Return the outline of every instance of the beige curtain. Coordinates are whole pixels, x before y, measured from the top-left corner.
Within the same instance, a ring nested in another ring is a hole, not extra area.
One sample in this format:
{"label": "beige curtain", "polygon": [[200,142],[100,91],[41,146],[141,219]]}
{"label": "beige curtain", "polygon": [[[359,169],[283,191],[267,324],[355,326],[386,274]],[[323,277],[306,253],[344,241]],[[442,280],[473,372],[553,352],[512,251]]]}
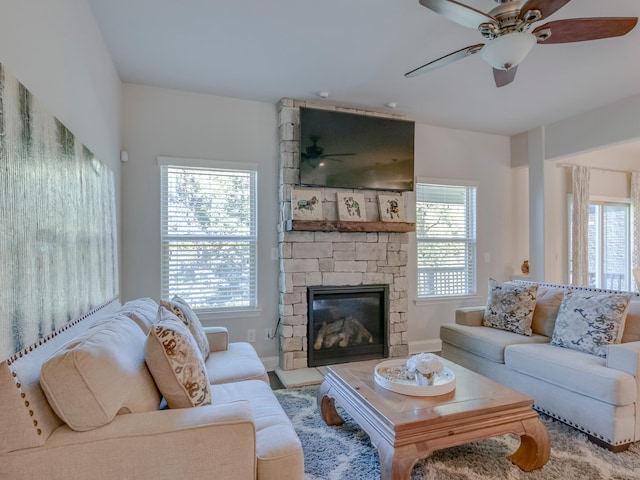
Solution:
{"label": "beige curtain", "polygon": [[[633,247],[632,258],[632,268],[640,267],[640,172],[634,171],[631,175],[631,188],[632,216]],[[640,290],[640,276],[636,280],[638,290]],[[634,275],[640,275],[637,270],[634,270]]]}
{"label": "beige curtain", "polygon": [[588,274],[588,228],[589,206],[589,191],[590,171],[588,167],[584,166],[574,166],[572,171],[573,183],[573,202],[572,225],[572,284],[578,286],[588,286],[589,281]]}

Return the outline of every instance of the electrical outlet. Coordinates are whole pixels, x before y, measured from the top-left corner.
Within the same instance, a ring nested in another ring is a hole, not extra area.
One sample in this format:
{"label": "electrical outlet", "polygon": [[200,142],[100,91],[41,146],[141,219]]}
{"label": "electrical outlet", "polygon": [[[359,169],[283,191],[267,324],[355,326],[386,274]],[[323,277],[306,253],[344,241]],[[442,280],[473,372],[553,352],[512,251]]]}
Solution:
{"label": "electrical outlet", "polygon": [[247,341],[251,343],[254,343],[256,340],[256,330],[254,329],[249,329],[247,333]]}
{"label": "electrical outlet", "polygon": [[273,331],[271,328],[267,328],[266,330],[265,328],[265,340],[272,340],[273,338]]}

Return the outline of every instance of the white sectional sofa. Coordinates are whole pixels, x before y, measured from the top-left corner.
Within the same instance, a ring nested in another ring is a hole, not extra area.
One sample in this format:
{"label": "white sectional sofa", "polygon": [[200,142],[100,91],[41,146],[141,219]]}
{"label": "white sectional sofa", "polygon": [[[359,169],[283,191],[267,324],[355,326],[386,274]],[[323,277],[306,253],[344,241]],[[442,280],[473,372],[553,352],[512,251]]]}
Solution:
{"label": "white sectional sofa", "polygon": [[[203,405],[183,408],[167,408],[158,387],[157,369],[148,368],[145,357],[150,332],[157,330],[162,348],[173,349],[173,341],[156,323],[159,304],[149,299],[139,299],[122,306],[115,300],[68,324],[0,364],[0,479],[141,479],[210,478],[221,479],[300,480],[304,478],[303,454],[299,439],[269,386],[267,374],[254,349],[247,343],[229,343],[226,328],[209,328],[199,341],[208,343],[209,353],[200,370],[204,383],[173,392],[189,401],[199,401]],[[205,386],[206,396],[195,392]],[[180,372],[192,368],[186,363]]]}
{"label": "white sectional sofa", "polygon": [[[529,395],[534,399],[536,409],[585,432],[592,441],[612,450],[621,451],[640,439],[640,296],[633,294],[629,303],[621,338],[606,346],[602,356],[556,345],[551,342],[559,310],[567,291],[588,295],[603,295],[621,292],[540,283],[538,289],[530,336],[490,327],[484,325],[485,306],[457,309],[455,323],[441,326],[442,356],[472,370]],[[514,282],[532,286],[530,282]]]}

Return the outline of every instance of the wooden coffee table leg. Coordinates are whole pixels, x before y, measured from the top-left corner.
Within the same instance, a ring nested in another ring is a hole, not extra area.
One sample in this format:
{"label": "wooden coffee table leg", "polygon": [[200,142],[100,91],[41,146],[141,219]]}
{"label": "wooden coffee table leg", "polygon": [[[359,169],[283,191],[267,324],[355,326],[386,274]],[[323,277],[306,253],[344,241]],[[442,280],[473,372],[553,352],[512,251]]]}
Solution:
{"label": "wooden coffee table leg", "polygon": [[521,434],[521,441],[519,449],[513,454],[507,458],[510,460],[524,471],[528,472],[540,468],[546,464],[550,456],[550,442],[547,430],[538,418],[531,418],[522,421],[521,423],[525,433]]}
{"label": "wooden coffee table leg", "polygon": [[335,426],[344,424],[344,421],[336,411],[334,398],[330,397],[329,394],[331,387],[327,382],[323,382],[319,389],[317,397],[317,403],[321,413],[322,417],[327,425]]}
{"label": "wooden coffee table leg", "polygon": [[414,465],[419,459],[428,457],[428,453],[425,452],[418,454],[414,445],[408,445],[403,447],[395,448],[382,440],[376,447],[378,451],[380,460],[380,480],[409,480]]}

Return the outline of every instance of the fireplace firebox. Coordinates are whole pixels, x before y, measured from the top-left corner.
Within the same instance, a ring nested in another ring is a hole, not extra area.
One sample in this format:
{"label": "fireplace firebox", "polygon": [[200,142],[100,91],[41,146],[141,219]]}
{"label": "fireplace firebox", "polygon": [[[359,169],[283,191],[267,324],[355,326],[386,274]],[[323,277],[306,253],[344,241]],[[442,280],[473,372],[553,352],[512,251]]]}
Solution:
{"label": "fireplace firebox", "polygon": [[364,285],[362,286],[311,286],[307,288],[308,300],[308,366],[317,366],[388,357],[388,344],[387,337],[389,318],[389,285]]}

